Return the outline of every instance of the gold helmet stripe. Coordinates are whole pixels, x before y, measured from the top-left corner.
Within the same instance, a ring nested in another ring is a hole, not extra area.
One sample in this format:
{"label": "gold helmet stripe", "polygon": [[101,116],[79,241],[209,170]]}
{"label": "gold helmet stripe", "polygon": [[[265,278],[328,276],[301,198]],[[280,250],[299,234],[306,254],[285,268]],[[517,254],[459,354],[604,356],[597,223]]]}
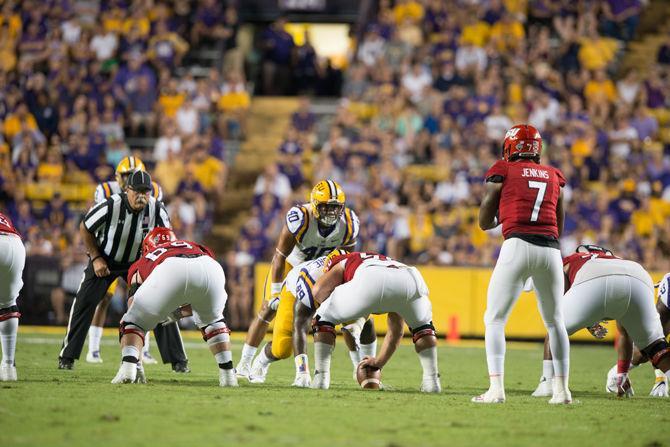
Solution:
{"label": "gold helmet stripe", "polygon": [[330,192],[331,200],[337,200],[337,189],[333,181],[332,180],[328,180],[326,181],[329,187]]}

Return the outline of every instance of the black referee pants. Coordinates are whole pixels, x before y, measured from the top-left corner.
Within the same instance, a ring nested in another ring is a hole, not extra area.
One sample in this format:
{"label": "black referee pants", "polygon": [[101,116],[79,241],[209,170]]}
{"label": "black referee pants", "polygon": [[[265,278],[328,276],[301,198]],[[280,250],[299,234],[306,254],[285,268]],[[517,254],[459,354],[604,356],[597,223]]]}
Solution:
{"label": "black referee pants", "polygon": [[[79,359],[97,306],[104,297],[109,287],[116,278],[120,276],[126,278],[128,267],[124,268],[108,262],[111,275],[104,277],[96,277],[92,264],[90,260],[84,272],[84,277],[76,294],[71,310],[66,333],[59,356],[68,359]],[[186,362],[187,360],[179,330],[176,322],[165,326],[158,325],[154,330],[157,345],[164,363]]]}

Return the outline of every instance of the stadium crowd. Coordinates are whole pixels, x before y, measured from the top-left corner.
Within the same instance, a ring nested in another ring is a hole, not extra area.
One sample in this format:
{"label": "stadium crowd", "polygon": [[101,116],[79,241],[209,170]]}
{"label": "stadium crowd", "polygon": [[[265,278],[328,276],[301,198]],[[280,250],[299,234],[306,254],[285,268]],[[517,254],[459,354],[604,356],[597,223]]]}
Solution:
{"label": "stadium crowd", "polygon": [[[87,1],[7,1],[0,8],[0,122],[0,203],[24,237],[28,256],[54,258],[61,264],[60,287],[53,292],[51,322],[67,322],[65,311],[66,295],[76,291],[86,258],[77,228],[83,211],[92,203],[96,183],[114,179],[114,168],[123,157],[133,154],[140,157],[162,187],[173,225],[182,238],[201,240],[212,225],[214,205],[223,195],[228,164],[226,141],[244,137],[244,115],[250,100],[239,57],[226,57],[234,53],[239,25],[236,2],[135,0]],[[223,54],[221,66],[213,66],[204,76],[194,76],[189,66],[181,66],[189,49],[209,49]]]}
{"label": "stadium crowd", "polygon": [[258,260],[271,258],[283,211],[289,204],[306,201],[311,185],[326,177],[340,182],[347,196],[347,204],[357,212],[361,220],[360,249],[380,252],[419,264],[492,266],[503,241],[498,231],[484,233],[477,226],[477,210],[482,197],[484,172],[499,158],[504,132],[515,123],[528,122],[541,130],[549,162],[562,170],[568,179],[566,220],[561,249],[569,253],[580,243],[593,242],[609,247],[624,258],[638,260],[649,269],[667,271],[670,252],[670,161],[666,137],[660,124],[668,123],[669,43],[658,49],[658,65],[622,72],[620,63],[639,20],[643,5],[637,1],[517,1],[446,2],[438,0],[381,0],[379,14],[369,26],[350,59],[336,116],[325,138],[319,138],[319,123],[304,98],[278,150],[278,160],[258,178],[254,210],[237,249]]}

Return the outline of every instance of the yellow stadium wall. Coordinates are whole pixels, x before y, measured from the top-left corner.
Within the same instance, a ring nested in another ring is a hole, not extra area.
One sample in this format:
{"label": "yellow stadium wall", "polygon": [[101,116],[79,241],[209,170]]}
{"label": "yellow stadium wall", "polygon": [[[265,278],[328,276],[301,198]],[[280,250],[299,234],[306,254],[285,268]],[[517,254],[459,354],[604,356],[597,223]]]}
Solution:
{"label": "yellow stadium wall", "polygon": [[[484,336],[484,329],[483,317],[486,306],[486,293],[492,269],[449,267],[418,267],[429,287],[433,310],[433,321],[438,331],[443,334],[449,332],[452,322],[456,320],[460,336]],[[544,338],[545,331],[537,307],[535,294],[531,292],[524,292],[517,302],[506,327],[507,337]],[[258,310],[262,303],[265,279],[269,271],[269,264],[257,264],[255,271],[255,305]],[[385,316],[374,316],[378,333],[384,333],[386,329]],[[595,340],[586,330],[581,330],[570,338],[578,340]],[[607,325],[610,331],[605,340],[612,340],[615,326],[612,322]],[[651,274],[656,282],[662,278],[663,274]]]}

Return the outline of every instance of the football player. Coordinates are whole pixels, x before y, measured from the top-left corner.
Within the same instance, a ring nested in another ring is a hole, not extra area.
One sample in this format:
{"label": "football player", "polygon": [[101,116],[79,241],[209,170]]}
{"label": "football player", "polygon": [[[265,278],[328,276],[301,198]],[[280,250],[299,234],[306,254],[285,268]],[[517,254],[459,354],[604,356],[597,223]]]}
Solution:
{"label": "football player", "polygon": [[537,293],[540,312],[549,335],[549,340],[554,357],[553,364],[555,372],[553,397],[549,402],[553,404],[571,403],[571,395],[568,386],[569,362],[569,342],[560,306],[558,302],[563,293],[563,271],[558,239],[562,232],[564,218],[562,188],[566,181],[558,169],[540,163],[542,148],[542,139],[539,132],[533,126],[522,124],[513,127],[507,132],[503,143],[502,158],[493,165],[486,174],[485,195],[480,206],[479,225],[485,231],[502,224],[504,240],[487,290],[487,307],[484,317],[485,327],[485,340],[490,386],[485,393],[471,399],[477,403],[503,403],[505,399],[504,379],[505,337],[504,328],[509,315],[528,278],[532,278]]}
{"label": "football player", "polygon": [[[311,192],[309,203],[294,206],[287,212],[285,220],[286,225],[282,229],[272,261],[269,277],[271,282],[269,300],[264,301],[261,311],[251,324],[242,351],[241,359],[236,368],[237,376],[249,378],[251,362],[270,322],[277,316],[274,327],[272,341],[263,351],[268,359],[277,359],[288,358],[292,352],[293,307],[295,299],[280,300],[283,279],[292,267],[327,254],[336,248],[348,249],[355,246],[359,228],[358,218],[354,212],[345,206],[345,195],[338,183],[331,180],[323,180],[316,184]],[[376,347],[376,335],[373,342],[361,344],[361,351],[366,354]],[[374,328],[370,327],[371,323],[366,326],[366,335],[374,334]]]}
{"label": "football player", "polygon": [[225,288],[225,274],[220,264],[214,260],[212,252],[205,246],[190,241],[178,240],[172,230],[164,227],[156,227],[145,237],[142,247],[143,255],[129,269],[127,282],[129,306],[120,323],[120,338],[122,353],[122,363],[112,383],[125,383],[144,382],[143,376],[138,379],[138,369],[141,375],[140,354],[146,332],[168,317],[175,310],[189,304],[194,318],[218,365],[220,386],[238,386],[233,367],[229,331],[222,317],[227,299]]}
{"label": "football player", "polygon": [[[108,199],[111,195],[120,193],[125,189],[129,175],[138,170],[146,171],[145,165],[138,157],[132,156],[126,156],[118,164],[115,171],[115,181],[107,181],[99,184],[96,188],[94,197],[95,203],[99,203]],[[100,342],[102,335],[108,307],[111,299],[118,285],[117,279],[110,287],[105,297],[97,306],[88,335],[88,349],[86,360],[89,363],[102,363],[102,358],[100,354]],[[146,341],[143,350],[143,363],[148,364],[154,364],[158,362],[150,355],[149,345],[149,334],[147,334]],[[157,200],[162,201],[163,195],[161,187],[153,180],[151,195]]]}
{"label": "football player", "polygon": [[[325,255],[314,260],[304,262],[293,268],[285,278],[279,300],[288,300],[298,306],[308,305],[312,309],[313,305],[308,298],[311,294],[311,288],[316,280],[323,274],[323,268],[327,258]],[[359,347],[361,332],[367,319],[361,318],[353,322],[343,325],[342,330],[349,352],[353,367],[354,379],[358,364],[362,358]],[[249,380],[253,383],[261,383],[265,381],[269,366],[276,360],[271,353],[271,344],[266,344],[261,352],[253,361]],[[305,387],[310,386],[310,379],[307,358],[296,354],[295,360],[296,366],[296,377],[292,386]],[[345,254],[344,250],[336,249],[327,256],[330,257]],[[291,330],[295,324],[292,322]]]}
{"label": "football player", "polygon": [[15,360],[15,351],[20,314],[17,304],[18,295],[23,286],[22,275],[25,263],[25,249],[20,235],[8,217],[0,213],[0,342],[2,353],[2,359],[0,365],[0,381],[17,381],[17,374]]}
{"label": "football player", "polygon": [[[438,373],[436,332],[432,322],[432,306],[428,296],[428,287],[418,270],[380,254],[355,252],[332,257],[325,267],[326,273],[315,282],[311,296],[305,297],[315,307],[319,305],[313,320],[315,359],[315,370],[312,388],[328,389],[330,384],[330,362],[335,343],[335,325],[370,315],[387,313],[388,328],[379,355],[375,357],[366,356],[360,363],[366,366],[380,369],[385,366],[399,345],[403,334],[403,326],[406,321],[412,333],[415,346],[423,371],[421,391],[437,393],[442,392]],[[304,340],[300,339],[311,316],[311,310],[302,305],[296,318],[295,340],[296,353],[304,354]]]}
{"label": "football player", "polygon": [[[670,307],[668,302],[670,274],[668,272],[656,286],[658,287],[658,299],[656,303],[656,311],[658,312],[665,337],[670,333]],[[656,397],[668,397],[668,381],[665,373],[659,369],[655,369],[656,378],[651,390],[650,395]],[[607,376],[606,391],[612,393],[617,393],[617,383],[618,363],[610,369]],[[630,365],[630,370],[646,362],[650,359],[635,345],[633,351],[633,356]],[[617,347],[620,357],[622,356],[622,345],[621,343],[623,334],[619,333],[620,338]]]}
{"label": "football player", "polygon": [[[614,256],[611,251],[595,245],[583,245],[578,247],[577,252],[563,259],[568,289],[561,303],[568,333],[571,334],[586,326],[596,337],[602,337],[606,332],[599,322],[605,320],[616,320],[621,339],[618,345],[619,357],[616,367],[613,389],[620,396],[631,397],[633,393],[628,374],[633,353],[633,344],[642,347],[641,352],[650,359],[653,366],[663,371],[666,383],[670,367],[670,348],[665,340],[659,315],[654,306],[654,287],[650,276],[640,264]],[[538,396],[550,395],[549,384],[553,372],[543,367],[543,379],[533,395]],[[545,343],[545,361],[551,359],[551,353]],[[664,387],[660,396],[667,397],[667,387]]]}

